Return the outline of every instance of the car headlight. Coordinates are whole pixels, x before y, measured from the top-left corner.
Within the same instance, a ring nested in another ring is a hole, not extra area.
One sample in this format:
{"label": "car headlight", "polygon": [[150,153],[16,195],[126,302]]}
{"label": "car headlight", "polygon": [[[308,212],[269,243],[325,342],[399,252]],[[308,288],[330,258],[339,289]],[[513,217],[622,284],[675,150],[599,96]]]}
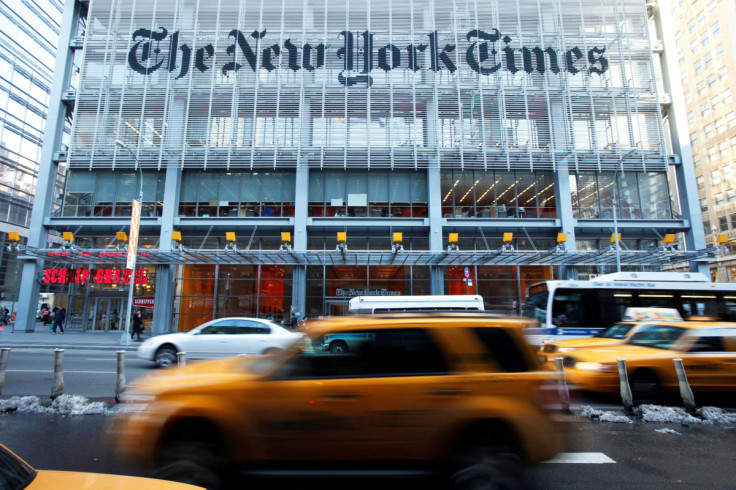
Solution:
{"label": "car headlight", "polygon": [[574,365],[575,368],[581,370],[601,372],[612,373],[617,371],[617,366],[612,364],[608,364],[592,362],[576,362]]}

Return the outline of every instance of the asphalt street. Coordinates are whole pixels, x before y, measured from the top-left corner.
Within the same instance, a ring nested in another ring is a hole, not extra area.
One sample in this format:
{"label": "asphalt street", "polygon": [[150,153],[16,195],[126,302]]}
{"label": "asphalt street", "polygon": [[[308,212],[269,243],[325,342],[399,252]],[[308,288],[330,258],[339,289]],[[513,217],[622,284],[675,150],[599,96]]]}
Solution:
{"label": "asphalt street", "polygon": [[[602,454],[609,463],[547,463],[528,468],[523,477],[523,487],[538,489],[561,488],[635,488],[650,489],[671,487],[725,489],[734,488],[736,480],[734,457],[736,453],[736,427],[643,423],[639,421],[632,424],[609,423],[571,417],[567,431],[568,439],[567,452],[574,453]],[[109,451],[104,432],[108,415],[65,416],[0,413],[0,441],[36,467],[42,469],[85,471],[147,476],[148,470],[119,460]],[[322,488],[346,488],[375,488],[376,483],[360,485],[358,481],[316,482]],[[406,488],[406,481],[387,481],[380,482],[381,487]],[[251,488],[279,488],[278,483],[270,479],[261,482]],[[663,428],[671,428],[675,432],[656,432]],[[305,488],[305,482],[299,481],[299,488]]]}

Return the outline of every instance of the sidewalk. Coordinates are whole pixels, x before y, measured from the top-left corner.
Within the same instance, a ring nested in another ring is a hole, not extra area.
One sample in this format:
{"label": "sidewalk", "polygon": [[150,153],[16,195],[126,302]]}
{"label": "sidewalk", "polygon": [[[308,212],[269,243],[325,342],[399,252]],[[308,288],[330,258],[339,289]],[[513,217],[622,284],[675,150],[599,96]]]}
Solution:
{"label": "sidewalk", "polygon": [[[127,346],[123,337],[124,331],[90,331],[84,332],[77,330],[67,330],[62,335],[58,330],[54,336],[48,326],[44,326],[42,322],[36,322],[34,332],[27,332],[13,329],[13,324],[5,325],[0,333],[0,347],[19,348],[51,348],[98,350],[117,350],[136,351],[141,342],[131,340]],[[151,335],[141,335],[145,339]]]}

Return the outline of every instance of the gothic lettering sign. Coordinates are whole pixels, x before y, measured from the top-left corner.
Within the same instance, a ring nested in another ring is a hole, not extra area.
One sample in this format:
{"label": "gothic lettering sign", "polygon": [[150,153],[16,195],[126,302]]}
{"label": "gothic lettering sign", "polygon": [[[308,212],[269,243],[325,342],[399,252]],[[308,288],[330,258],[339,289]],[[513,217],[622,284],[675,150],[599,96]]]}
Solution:
{"label": "gothic lettering sign", "polygon": [[[131,34],[133,43],[127,55],[128,67],[145,77],[159,70],[174,73],[177,80],[185,77],[192,71],[204,72],[217,68],[227,77],[241,70],[257,71],[263,69],[269,72],[277,68],[279,58],[286,63],[286,69],[296,72],[301,70],[314,71],[325,67],[327,57],[336,57],[343,68],[336,78],[344,86],[362,85],[370,87],[373,83],[372,70],[390,71],[402,69],[416,72],[423,70],[457,72],[459,63],[465,63],[470,69],[483,76],[505,71],[513,74],[518,72],[559,74],[565,72],[574,75],[579,73],[601,75],[609,69],[605,46],[571,47],[563,50],[547,46],[532,46],[520,45],[509,35],[494,28],[487,30],[473,29],[463,35],[469,46],[461,48],[451,43],[441,45],[437,31],[426,33],[424,42],[399,45],[381,42],[374,33],[367,30],[360,32],[342,31],[335,35],[336,45],[310,42],[296,44],[290,37],[279,43],[277,38],[270,38],[267,29],[246,33],[234,28],[227,33],[228,41],[222,55],[227,60],[220,66],[213,66],[212,59],[215,54],[215,48],[212,43],[196,48],[180,37],[180,31],[171,32],[163,26],[155,30],[140,27]],[[461,56],[457,56],[457,49],[465,49]],[[430,62],[422,63],[427,57]],[[420,57],[420,53],[430,55]]]}
{"label": "gothic lettering sign", "polygon": [[345,297],[368,296],[400,296],[402,292],[389,290],[385,288],[381,289],[367,289],[345,288],[337,288],[335,294],[336,296]]}

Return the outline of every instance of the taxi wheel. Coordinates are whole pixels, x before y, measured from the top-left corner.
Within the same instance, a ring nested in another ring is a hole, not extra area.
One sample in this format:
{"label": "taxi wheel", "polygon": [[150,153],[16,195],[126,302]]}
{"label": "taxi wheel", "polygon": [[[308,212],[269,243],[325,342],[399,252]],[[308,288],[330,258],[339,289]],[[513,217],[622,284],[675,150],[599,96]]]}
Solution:
{"label": "taxi wheel", "polygon": [[657,377],[653,372],[646,370],[639,370],[632,375],[630,383],[634,403],[638,404],[649,403],[659,403],[661,396],[659,382]]}
{"label": "taxi wheel", "polygon": [[225,456],[222,450],[222,444],[216,436],[213,428],[205,425],[192,425],[175,427],[159,449],[158,464],[153,476],[156,478],[180,482],[212,489],[220,489],[225,483]]}
{"label": "taxi wheel", "polygon": [[177,362],[177,354],[176,350],[172,345],[168,344],[169,345],[164,345],[158,348],[154,357],[154,361],[157,366],[162,367],[167,367],[171,366]]}
{"label": "taxi wheel", "polygon": [[484,440],[476,437],[460,445],[451,458],[449,480],[449,488],[456,490],[469,490],[492,489],[496,490],[522,488],[520,477],[522,463],[518,454],[512,449],[510,444],[505,444],[501,441]]}
{"label": "taxi wheel", "polygon": [[348,348],[346,343],[342,341],[337,341],[333,343],[332,343],[330,347],[330,353],[335,354],[344,354],[348,352]]}

